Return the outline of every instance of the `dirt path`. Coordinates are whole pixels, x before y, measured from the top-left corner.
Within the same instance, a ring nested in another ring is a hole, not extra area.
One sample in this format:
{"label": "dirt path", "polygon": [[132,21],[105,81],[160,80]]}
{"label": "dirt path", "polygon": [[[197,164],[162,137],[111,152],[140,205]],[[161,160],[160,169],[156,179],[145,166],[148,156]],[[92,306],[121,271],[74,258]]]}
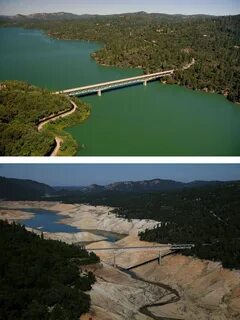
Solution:
{"label": "dirt path", "polygon": [[[47,123],[54,121],[60,118],[63,118],[70,115],[76,111],[77,107],[77,105],[71,100],[72,109],[55,116],[50,116],[47,118],[39,122],[38,127],[38,131],[40,132]],[[55,136],[55,146],[53,150],[50,155],[51,156],[57,156],[58,153],[60,148],[61,144],[63,141],[61,137]]]}

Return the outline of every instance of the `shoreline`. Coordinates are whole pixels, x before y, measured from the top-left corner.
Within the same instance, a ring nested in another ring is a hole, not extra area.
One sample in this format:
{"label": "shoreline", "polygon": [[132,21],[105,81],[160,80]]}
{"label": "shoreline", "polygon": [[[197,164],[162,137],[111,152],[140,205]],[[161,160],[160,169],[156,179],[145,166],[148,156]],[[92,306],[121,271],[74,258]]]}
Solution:
{"label": "shoreline", "polygon": [[[51,39],[62,41],[85,41],[90,42],[101,43],[104,47],[106,44],[96,40],[92,40],[81,38],[75,39],[60,37],[55,35],[47,30],[46,30],[39,28],[31,28],[32,30],[36,30],[40,31],[44,34]],[[144,70],[141,66],[127,67],[127,68],[123,66],[111,64],[109,64],[102,62],[98,59],[96,55],[100,49],[96,51],[95,51],[90,54],[90,57],[99,65],[107,67],[115,67],[125,69],[132,69],[136,68],[137,69],[141,69],[144,74]],[[211,92],[207,92],[203,89],[196,88],[196,90],[193,89],[182,84],[176,83],[173,84],[186,88],[190,90],[203,92],[208,93],[212,93],[217,94],[222,96],[228,101],[236,105],[240,105],[240,101],[234,102],[228,99],[227,98],[224,94],[219,92],[219,93],[215,91]],[[4,26],[0,26],[0,28],[16,28],[16,26],[6,26],[2,25]],[[21,26],[17,26],[17,28],[20,28],[28,30],[30,29],[27,27]]]}
{"label": "shoreline", "polygon": [[[99,50],[95,51],[90,54],[90,56],[96,63],[97,64],[106,67],[114,67],[124,69],[134,69],[134,68],[142,70],[144,75],[144,70],[142,66],[138,66],[126,67],[120,65],[108,64],[104,62],[101,61],[97,56],[98,51],[101,50],[100,48]],[[229,102],[234,104],[235,105],[240,105],[240,101],[238,101],[234,102],[227,98],[227,97],[228,96],[223,93],[217,92],[213,90],[214,91],[208,91],[207,92],[205,88],[202,89],[198,88],[194,89],[190,87],[180,83],[174,82],[173,84],[193,91],[197,91],[210,94],[216,94],[222,96]],[[57,37],[53,34],[51,32],[47,33],[48,32],[43,29],[37,29],[35,30],[40,30],[45,34],[51,38],[54,39],[62,41],[84,41],[100,43],[98,41],[82,39],[66,39]],[[193,65],[194,65],[196,61],[193,57],[191,62],[184,67],[183,66],[183,71],[188,69]],[[102,43],[103,47],[107,44]],[[164,82],[159,81],[162,83]]]}
{"label": "shoreline", "polygon": [[[57,115],[52,115],[44,119],[40,120],[37,128],[39,132],[44,129],[42,128],[47,124],[58,119],[66,117],[72,114],[77,110],[78,106],[71,100],[70,101],[71,105],[71,109],[69,110],[64,111]],[[55,143],[54,147],[49,156],[57,156],[59,151],[61,147],[61,145],[64,141],[61,137],[57,136],[55,136]]]}
{"label": "shoreline", "polygon": [[[42,125],[43,126],[47,125],[44,130],[47,130],[50,134],[54,135],[54,140],[55,142],[50,153],[44,156],[75,156],[81,146],[79,146],[77,142],[68,132],[64,131],[64,129],[72,126],[80,124],[86,120],[87,120],[91,113],[90,108],[91,106],[80,100],[78,101],[83,104],[79,106],[77,101],[70,100],[73,107],[69,112],[69,110],[60,115],[52,117],[48,120],[46,119]],[[61,149],[62,145],[63,147],[62,151]]]}
{"label": "shoreline", "polygon": [[[156,250],[144,251],[133,251],[129,252],[117,251],[116,256],[116,266],[126,269],[130,265],[138,265],[134,270],[133,276],[113,267],[113,257],[111,252],[100,251],[95,251],[101,259],[103,267],[96,271],[97,282],[93,285],[93,289],[90,293],[92,301],[92,305],[89,316],[101,320],[107,320],[106,315],[110,316],[109,320],[121,320],[130,318],[135,320],[156,319],[181,319],[190,320],[196,315],[195,320],[205,320],[210,317],[214,320],[219,319],[219,312],[223,312],[222,320],[233,319],[234,314],[240,314],[239,302],[240,298],[239,286],[240,282],[240,270],[232,270],[223,268],[220,263],[176,254],[164,257],[161,266],[155,261],[139,267],[139,263],[156,257]],[[127,229],[129,235],[113,243],[100,238],[90,244],[86,244],[86,249],[97,248],[106,248],[110,246],[119,248],[126,247],[149,246],[149,242],[139,240],[138,231],[151,225],[152,221],[129,221],[117,217],[111,211],[112,207],[81,205],[83,204],[66,204],[59,202],[35,201],[3,201],[2,206],[18,213],[17,208],[43,208],[56,212],[63,217],[62,222],[75,226],[85,223],[85,227],[103,229],[107,230],[102,221],[108,217],[107,226],[113,231]],[[72,241],[70,234],[67,239],[63,239],[64,232],[53,235],[45,232],[45,236],[55,240]],[[74,235],[76,244],[81,240],[83,235]],[[158,242],[152,245],[159,246]],[[39,234],[41,230],[34,231]]]}

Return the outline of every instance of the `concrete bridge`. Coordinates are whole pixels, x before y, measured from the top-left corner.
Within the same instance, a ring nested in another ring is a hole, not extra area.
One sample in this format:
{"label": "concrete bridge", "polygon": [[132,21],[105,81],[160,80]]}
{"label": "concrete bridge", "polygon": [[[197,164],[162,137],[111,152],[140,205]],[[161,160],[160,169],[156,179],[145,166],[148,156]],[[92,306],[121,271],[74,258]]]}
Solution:
{"label": "concrete bridge", "polygon": [[118,247],[96,248],[85,248],[89,251],[96,252],[94,253],[101,252],[112,252],[113,254],[113,266],[115,267],[117,266],[116,261],[116,254],[119,253],[124,252],[149,251],[157,251],[157,255],[155,258],[151,258],[151,259],[140,263],[136,265],[131,265],[127,267],[125,267],[125,269],[130,270],[137,267],[153,261],[158,260],[158,262],[161,266],[162,258],[165,256],[173,253],[179,250],[189,250],[193,248],[195,244],[173,244],[171,245],[166,245],[148,246],[126,247]]}
{"label": "concrete bridge", "polygon": [[151,81],[156,80],[162,77],[171,75],[174,71],[174,69],[166,71],[164,71],[155,73],[127,78],[124,79],[105,82],[92,85],[84,86],[76,88],[69,89],[56,92],[56,94],[65,94],[71,96],[83,96],[96,93],[100,96],[101,96],[103,90],[104,91],[125,87],[142,83],[146,86],[148,81]]}

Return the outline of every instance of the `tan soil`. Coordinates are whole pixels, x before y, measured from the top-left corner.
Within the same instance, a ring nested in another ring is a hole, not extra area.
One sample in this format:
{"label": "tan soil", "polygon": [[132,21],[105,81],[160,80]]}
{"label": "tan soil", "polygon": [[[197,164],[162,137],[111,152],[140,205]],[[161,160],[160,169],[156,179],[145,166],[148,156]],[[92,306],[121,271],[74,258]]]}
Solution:
{"label": "tan soil", "polygon": [[20,210],[16,210],[0,209],[0,219],[3,220],[15,221],[20,220],[29,219],[33,217],[34,215],[31,213],[24,212]]}
{"label": "tan soil", "polygon": [[[181,300],[176,303],[150,308],[151,312],[160,317],[184,319],[189,320],[240,320],[240,271],[233,271],[222,268],[221,264],[179,255],[171,255],[162,259],[162,266],[155,262],[133,269],[139,276],[147,280],[166,284],[178,290]],[[151,319],[139,312],[139,307],[151,303],[155,303],[168,298],[164,296],[161,288],[134,279],[105,263],[102,268],[95,270],[97,281],[90,292],[92,300],[92,306],[90,316],[94,320],[144,320]],[[137,236],[138,231],[150,226],[154,226],[155,221],[135,221],[129,222],[118,218],[110,212],[111,208],[82,205],[69,205],[53,202],[8,202],[8,208],[42,208],[59,211],[60,215],[68,215],[64,222],[74,226],[80,226],[85,229],[98,229],[129,234],[129,236],[113,244],[106,241],[91,243],[87,248],[105,247],[148,246],[152,244],[140,241]],[[116,254],[116,264],[124,267],[142,262],[158,256],[156,251],[132,251]],[[111,252],[106,253],[97,251],[103,262],[113,265],[113,256]],[[54,237],[65,239],[63,234],[59,234]],[[89,320],[87,314],[80,320]],[[12,216],[12,210],[7,210],[7,214]],[[21,210],[14,219],[20,218]],[[4,208],[7,204],[0,203]],[[2,216],[6,216],[5,210]]]}
{"label": "tan soil", "polygon": [[81,204],[65,204],[58,202],[36,201],[2,201],[2,207],[15,208],[41,208],[50,210],[57,211],[59,215],[67,216],[67,218],[64,217],[60,222],[76,227],[83,229],[87,229],[92,230],[92,229],[109,231],[124,234],[136,234],[140,231],[144,230],[147,228],[152,229],[158,222],[151,220],[144,220],[134,219],[130,221],[121,218],[117,218],[115,214],[110,212],[114,209],[110,207],[100,206],[93,206]]}
{"label": "tan soil", "polygon": [[105,237],[100,236],[87,232],[68,233],[60,232],[53,233],[47,232],[42,232],[41,230],[30,228],[26,228],[27,230],[35,233],[39,235],[43,235],[44,239],[50,239],[55,240],[62,241],[69,244],[75,244],[79,243],[84,242],[101,241],[105,239]]}
{"label": "tan soil", "polygon": [[[200,319],[223,320],[240,319],[240,272],[222,268],[221,264],[205,260],[196,259],[191,257],[187,257],[179,255],[173,255],[164,258],[161,266],[156,263],[152,263],[135,269],[135,272],[148,280],[169,284],[178,289],[182,296],[182,303],[187,300],[187,308],[189,314],[189,307],[198,310],[205,310],[205,315],[198,315]],[[188,314],[185,315],[185,319],[189,319]],[[197,319],[197,312],[194,319]]]}

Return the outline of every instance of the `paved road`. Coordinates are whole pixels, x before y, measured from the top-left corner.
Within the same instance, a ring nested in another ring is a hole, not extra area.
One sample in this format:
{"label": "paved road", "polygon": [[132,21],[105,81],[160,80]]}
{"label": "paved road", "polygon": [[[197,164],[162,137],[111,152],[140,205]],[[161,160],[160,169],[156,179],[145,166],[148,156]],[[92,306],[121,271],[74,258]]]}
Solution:
{"label": "paved road", "polygon": [[156,250],[165,249],[163,250],[169,249],[172,247],[168,245],[160,245],[158,246],[146,246],[140,247],[142,246],[134,247],[118,247],[100,248],[87,248],[88,251],[141,251]]}
{"label": "paved road", "polygon": [[52,121],[54,121],[60,118],[61,118],[65,117],[75,112],[77,108],[77,106],[72,100],[70,101],[72,106],[71,110],[69,110],[58,115],[54,116],[50,116],[47,118],[39,122],[38,127],[38,131],[41,131],[44,126],[48,123]]}
{"label": "paved road", "polygon": [[[76,111],[77,107],[77,105],[71,100],[72,109],[55,116],[50,116],[47,118],[41,121],[40,122],[38,125],[38,131],[41,131],[46,124],[50,122],[54,121],[60,118],[63,118],[70,115]],[[63,141],[61,137],[55,136],[55,141],[56,145],[54,149],[50,155],[51,156],[57,156],[58,153],[60,148],[61,144]]]}

